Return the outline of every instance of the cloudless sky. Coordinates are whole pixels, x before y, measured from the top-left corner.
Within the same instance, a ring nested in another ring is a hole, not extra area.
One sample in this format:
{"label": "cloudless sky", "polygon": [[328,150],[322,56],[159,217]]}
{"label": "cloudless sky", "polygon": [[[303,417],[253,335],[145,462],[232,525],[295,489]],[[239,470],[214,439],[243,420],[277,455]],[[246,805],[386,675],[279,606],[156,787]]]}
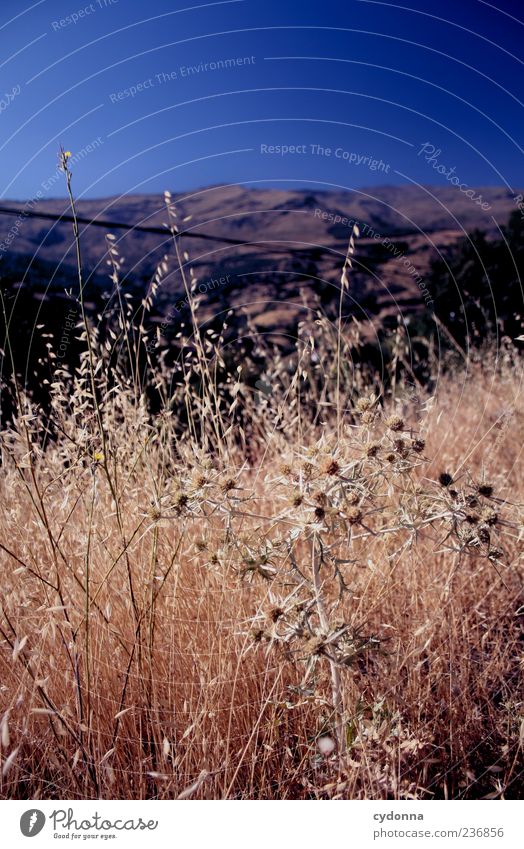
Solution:
{"label": "cloudless sky", "polygon": [[[195,0],[6,0],[0,4],[1,69],[0,110],[1,190],[3,198],[32,198],[55,171],[59,143],[76,154],[97,140],[94,149],[74,164],[76,193],[86,197],[182,190],[220,183],[328,188],[332,185],[348,188],[413,182],[448,185],[448,179],[432,166],[438,162],[470,186],[501,185],[512,191],[524,184],[522,168],[523,122],[522,100],[524,7],[516,0],[489,3],[478,0],[405,0],[406,5],[355,0],[234,0],[206,3]],[[262,146],[297,146],[299,151],[284,155],[260,152]],[[46,197],[63,195],[61,182],[43,191]],[[419,151],[424,143],[435,149],[433,164]],[[229,60],[230,67],[204,67]]]}

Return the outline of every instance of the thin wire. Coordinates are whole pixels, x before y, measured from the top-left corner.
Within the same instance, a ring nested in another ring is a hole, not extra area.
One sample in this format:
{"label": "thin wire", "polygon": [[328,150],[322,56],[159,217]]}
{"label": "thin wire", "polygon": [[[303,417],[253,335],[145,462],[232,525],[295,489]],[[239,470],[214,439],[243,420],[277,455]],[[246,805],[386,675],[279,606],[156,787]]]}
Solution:
{"label": "thin wire", "polygon": [[[122,229],[129,231],[145,232],[169,237],[169,228],[163,227],[137,225],[101,219],[93,219],[77,216],[77,221],[88,226],[102,227],[107,230]],[[0,214],[50,220],[65,223],[73,223],[73,217],[64,213],[60,214],[39,212],[22,208],[0,206]],[[187,230],[181,232],[177,235],[185,237],[220,242],[237,246],[251,246],[267,241],[263,240],[247,241],[230,237],[214,235]],[[309,253],[321,253],[331,256],[336,252],[338,262],[338,253],[331,248],[316,244],[309,247],[296,249],[298,252]],[[271,246],[272,252],[289,254],[289,247],[283,247]],[[411,231],[394,234],[399,238],[408,235],[412,235]],[[433,231],[429,230],[425,231],[429,233]]]}

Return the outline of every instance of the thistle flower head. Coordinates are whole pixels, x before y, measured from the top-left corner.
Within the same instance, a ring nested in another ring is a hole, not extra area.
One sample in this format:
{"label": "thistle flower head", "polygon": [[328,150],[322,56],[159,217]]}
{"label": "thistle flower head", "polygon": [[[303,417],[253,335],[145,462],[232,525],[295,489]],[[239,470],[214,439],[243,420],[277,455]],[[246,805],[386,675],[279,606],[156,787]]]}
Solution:
{"label": "thistle flower head", "polygon": [[376,418],[376,411],[372,410],[365,410],[361,415],[361,422],[366,425],[372,425]]}
{"label": "thistle flower head", "polygon": [[480,517],[483,522],[488,525],[492,526],[496,524],[498,520],[498,516],[497,512],[490,507],[486,506],[481,510]]}
{"label": "thistle flower head", "polygon": [[363,413],[372,409],[375,403],[375,399],[374,396],[363,396],[357,400],[355,407],[358,413]]}
{"label": "thistle flower head", "polygon": [[356,507],[350,507],[346,513],[349,524],[354,525],[360,523],[362,519],[362,512],[360,508]]}
{"label": "thistle flower head", "polygon": [[325,648],[325,642],[324,637],[319,635],[315,635],[308,640],[305,644],[304,648],[307,654],[312,656],[319,655],[323,653]]}
{"label": "thistle flower head", "polygon": [[159,520],[161,518],[162,514],[159,506],[155,504],[153,504],[149,509],[148,514],[152,521],[155,522]]}
{"label": "thistle flower head", "polygon": [[488,526],[483,525],[478,528],[478,537],[480,541],[488,545],[490,541],[490,532]]}
{"label": "thistle flower head", "polygon": [[285,612],[280,606],[274,604],[268,611],[267,615],[270,620],[275,623],[284,616]]}
{"label": "thistle flower head", "polygon": [[392,431],[395,432],[403,431],[405,426],[404,420],[400,415],[393,414],[386,419],[385,422],[387,428]]}
{"label": "thistle flower head", "polygon": [[175,502],[176,506],[180,507],[184,507],[187,506],[188,502],[189,499],[187,494],[183,492],[178,492],[175,496]]}
{"label": "thistle flower head", "polygon": [[307,462],[306,462],[302,464],[302,469],[304,476],[305,479],[307,480],[311,479],[312,476],[314,471],[314,467],[311,463]]}
{"label": "thistle flower head", "polygon": [[340,466],[338,462],[335,458],[328,458],[322,466],[322,472],[327,475],[336,476],[340,471]]}
{"label": "thistle flower head", "polygon": [[365,452],[368,457],[376,457],[381,447],[381,443],[377,441],[373,441],[368,443],[365,447]]}
{"label": "thistle flower head", "polygon": [[236,488],[236,480],[230,477],[225,477],[220,483],[220,488],[223,493],[227,493]]}
{"label": "thistle flower head", "polygon": [[251,638],[254,643],[259,643],[265,640],[269,640],[270,636],[265,629],[261,628],[256,628],[251,631]]}
{"label": "thistle flower head", "polygon": [[195,487],[199,489],[203,487],[208,483],[208,479],[206,475],[202,472],[196,471],[193,476],[193,483]]}

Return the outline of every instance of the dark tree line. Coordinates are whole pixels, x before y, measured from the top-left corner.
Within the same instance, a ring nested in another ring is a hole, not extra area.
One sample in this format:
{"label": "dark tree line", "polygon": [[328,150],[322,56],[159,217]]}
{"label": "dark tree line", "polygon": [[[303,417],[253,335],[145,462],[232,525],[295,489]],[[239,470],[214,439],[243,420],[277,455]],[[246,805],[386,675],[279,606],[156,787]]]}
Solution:
{"label": "dark tree line", "polygon": [[524,332],[524,217],[518,212],[513,212],[499,239],[488,239],[484,233],[476,231],[455,245],[450,251],[448,256],[433,263],[428,280],[428,286],[434,298],[436,315],[462,347],[469,345],[475,346],[504,335],[513,340]]}

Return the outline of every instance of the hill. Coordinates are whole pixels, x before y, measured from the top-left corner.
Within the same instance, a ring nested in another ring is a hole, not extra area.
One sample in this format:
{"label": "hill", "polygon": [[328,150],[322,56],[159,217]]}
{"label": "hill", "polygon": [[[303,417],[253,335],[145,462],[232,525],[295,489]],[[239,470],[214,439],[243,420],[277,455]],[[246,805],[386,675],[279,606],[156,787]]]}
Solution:
{"label": "hill", "polygon": [[[183,228],[188,234],[184,241],[194,272],[202,283],[228,277],[224,286],[207,286],[206,301],[209,309],[270,300],[291,300],[297,293],[297,284],[306,284],[330,301],[329,283],[337,283],[337,272],[346,248],[352,221],[357,221],[361,228],[355,272],[356,298],[364,309],[371,312],[423,309],[422,281],[431,260],[467,233],[478,227],[495,236],[498,224],[504,224],[515,207],[514,197],[504,188],[483,188],[478,190],[490,209],[484,210],[454,187],[381,187],[353,192],[262,189],[220,185],[173,197],[183,216],[192,216]],[[24,217],[2,261],[5,276],[11,272],[15,254],[30,268],[25,278],[30,286],[34,281],[34,262],[42,263],[49,275],[50,289],[58,290],[68,283],[70,267],[75,266],[71,224]],[[170,258],[173,252],[172,237],[137,229],[125,230],[114,227],[118,249],[124,258],[123,272],[129,285],[139,291],[147,286],[156,266],[166,253]],[[166,220],[163,199],[153,194],[78,201],[78,214],[86,219],[122,223],[132,227],[161,227]],[[105,227],[83,226],[82,249],[86,270],[99,288],[107,281]],[[60,215],[69,211],[67,201],[56,198],[25,207],[23,202],[5,202],[4,207],[11,209],[30,209],[35,213]],[[179,277],[172,262],[169,273],[163,279],[160,303],[168,303],[182,291]],[[4,243],[16,219],[0,214],[0,244]],[[220,237],[248,242],[242,246],[220,243]],[[198,238],[201,233],[216,236],[217,242]],[[251,312],[258,316],[260,308],[252,305]],[[383,244],[390,237],[394,246]]]}

